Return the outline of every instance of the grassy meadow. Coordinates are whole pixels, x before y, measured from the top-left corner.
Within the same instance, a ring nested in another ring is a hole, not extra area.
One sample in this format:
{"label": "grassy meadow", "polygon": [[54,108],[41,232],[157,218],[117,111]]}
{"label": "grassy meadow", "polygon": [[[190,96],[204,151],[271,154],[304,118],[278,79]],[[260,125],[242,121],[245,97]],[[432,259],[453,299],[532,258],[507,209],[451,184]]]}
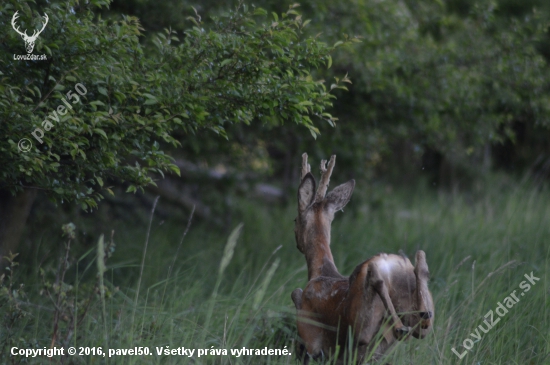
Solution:
{"label": "grassy meadow", "polygon": [[[295,246],[293,227],[295,207],[269,208],[267,203],[239,201],[232,228],[243,222],[240,234],[223,231],[206,223],[193,221],[183,240],[187,222],[165,222],[153,215],[149,238],[147,225],[122,224],[115,233],[112,247],[110,232],[96,232],[94,242],[100,242],[100,234],[105,233],[102,251],[94,245],[81,252],[70,251],[66,267],[63,260],[44,263],[40,253],[24,253],[34,264],[30,267],[16,266],[3,278],[0,299],[3,324],[0,334],[0,363],[130,364],[294,364],[296,330],[291,291],[306,284],[307,273],[304,259]],[[495,185],[488,192],[454,196],[421,190],[389,191],[380,188],[378,204],[363,204],[352,200],[344,213],[338,212],[332,227],[332,251],[341,274],[349,274],[358,263],[380,252],[396,253],[400,248],[412,259],[417,248],[425,250],[431,274],[430,286],[436,306],[434,331],[424,340],[410,339],[395,346],[382,363],[407,364],[550,364],[550,306],[548,273],[550,268],[550,192],[543,188]],[[103,351],[148,346],[151,356],[81,356],[28,358],[10,355],[10,348],[50,348],[54,335],[57,346],[101,347]],[[484,316],[514,291],[520,300],[486,333],[479,331],[481,339],[469,335],[484,323]],[[228,356],[214,356],[156,355],[157,348],[228,349]],[[282,349],[286,347],[293,356],[232,356],[229,349]],[[69,238],[43,236],[41,246],[63,247]],[[520,285],[531,272],[540,279],[521,297]],[[465,339],[471,348],[461,360],[452,351],[463,354]],[[111,255],[101,266],[102,254]]]}

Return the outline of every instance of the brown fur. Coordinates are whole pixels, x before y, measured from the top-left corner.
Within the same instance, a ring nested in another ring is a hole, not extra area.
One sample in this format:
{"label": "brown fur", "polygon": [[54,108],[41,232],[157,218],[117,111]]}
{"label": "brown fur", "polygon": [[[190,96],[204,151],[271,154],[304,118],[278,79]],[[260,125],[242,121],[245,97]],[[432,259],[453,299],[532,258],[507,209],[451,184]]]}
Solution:
{"label": "brown fur", "polygon": [[[324,197],[335,161],[335,155],[331,159],[327,170],[324,160],[321,164],[321,185],[315,194],[315,182],[304,154],[302,169],[302,179],[298,193],[299,207],[295,227],[295,234],[298,249],[305,255],[308,268],[308,282],[304,290],[300,289],[293,290],[292,297],[297,310],[298,332],[304,343],[307,354],[304,358],[304,365],[311,358],[334,357],[337,345],[344,350],[349,340],[358,353],[357,363],[362,363],[366,355],[373,351],[376,360],[398,340],[407,338],[410,333],[417,338],[424,338],[431,329],[434,312],[433,300],[428,288],[429,272],[423,250],[416,253],[415,267],[406,257],[382,253],[371,258],[357,266],[349,278],[341,275],[336,268],[330,248],[330,231],[335,212],[342,209],[350,199],[355,184],[353,180],[339,186]],[[348,338],[349,328],[352,328],[353,338]],[[341,350],[339,361],[344,358]],[[374,340],[379,333],[381,338]]]}

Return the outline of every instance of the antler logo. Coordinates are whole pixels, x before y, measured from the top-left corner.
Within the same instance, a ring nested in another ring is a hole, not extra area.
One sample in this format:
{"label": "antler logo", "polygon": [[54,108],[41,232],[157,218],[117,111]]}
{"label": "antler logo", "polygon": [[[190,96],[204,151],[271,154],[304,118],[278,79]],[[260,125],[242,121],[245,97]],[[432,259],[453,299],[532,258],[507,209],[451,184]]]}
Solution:
{"label": "antler logo", "polygon": [[44,22],[41,31],[34,30],[33,35],[29,37],[26,32],[21,32],[15,22],[19,16],[17,10],[12,19],[11,23],[14,30],[19,34],[20,34],[24,41],[27,53],[32,53],[34,48],[35,43],[38,37],[47,25],[49,19],[47,14],[44,15],[45,22]]}

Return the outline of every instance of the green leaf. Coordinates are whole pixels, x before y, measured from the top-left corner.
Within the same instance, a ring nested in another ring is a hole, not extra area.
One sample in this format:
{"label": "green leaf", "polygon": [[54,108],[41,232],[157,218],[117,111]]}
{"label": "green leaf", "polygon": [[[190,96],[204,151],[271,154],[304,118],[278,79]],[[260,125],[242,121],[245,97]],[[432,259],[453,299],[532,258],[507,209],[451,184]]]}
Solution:
{"label": "green leaf", "polygon": [[99,128],[94,128],[93,131],[98,134],[99,134],[105,138],[107,141],[108,139],[108,138],[104,130],[103,130]]}
{"label": "green leaf", "polygon": [[144,93],[143,96],[145,96],[147,99],[144,104],[145,105],[150,105],[157,104],[158,102],[157,98],[155,96],[148,93]]}
{"label": "green leaf", "polygon": [[256,8],[253,13],[253,15],[266,15],[267,13],[267,11],[265,9],[261,8]]}
{"label": "green leaf", "polygon": [[151,105],[158,104],[158,100],[154,99],[147,99],[144,103],[144,105]]}

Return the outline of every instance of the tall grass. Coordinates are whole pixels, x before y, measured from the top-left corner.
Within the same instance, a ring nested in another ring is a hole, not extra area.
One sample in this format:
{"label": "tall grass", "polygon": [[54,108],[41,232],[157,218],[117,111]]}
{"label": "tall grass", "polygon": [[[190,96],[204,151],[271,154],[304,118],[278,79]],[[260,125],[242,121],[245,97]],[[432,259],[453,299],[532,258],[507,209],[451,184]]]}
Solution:
{"label": "tall grass", "polygon": [[[187,222],[162,222],[153,218],[146,257],[143,266],[139,266],[146,229],[142,227],[120,227],[115,236],[117,250],[108,261],[102,276],[107,292],[91,293],[92,304],[75,331],[78,335],[67,344],[60,342],[58,346],[104,347],[105,335],[112,350],[148,346],[152,356],[119,356],[108,359],[110,364],[287,364],[294,362],[296,327],[290,291],[307,283],[305,261],[295,246],[293,231],[294,207],[270,209],[257,203],[241,202],[237,221],[245,222],[240,235],[217,230],[202,222],[191,225],[174,265],[174,258]],[[398,364],[550,364],[550,302],[549,298],[550,210],[550,192],[539,189],[514,188],[494,191],[475,198],[405,191],[386,194],[377,208],[355,206],[355,212],[338,213],[332,226],[332,248],[337,266],[343,274],[349,274],[358,263],[379,252],[396,252],[400,249],[412,257],[418,248],[426,251],[431,274],[430,288],[434,296],[436,312],[434,330],[425,340],[410,339],[396,345],[383,361]],[[4,363],[45,363],[47,358],[25,359],[8,355],[12,345],[22,348],[50,346],[52,331],[52,310],[49,298],[38,295],[45,282],[37,275],[16,276],[14,280],[25,284],[26,298],[13,299],[26,314],[1,332],[2,353],[0,361]],[[157,356],[155,347],[200,349],[285,348],[294,356],[198,356]],[[519,295],[519,285],[531,271],[539,280],[489,331],[476,340],[470,335],[484,320],[484,316],[514,291]],[[78,275],[68,275],[72,287],[66,295],[81,298],[91,294],[85,289],[96,283],[92,253],[74,260],[69,270],[80,268]],[[95,356],[73,356],[65,359],[64,363],[105,363],[107,358]],[[451,349],[464,353],[463,342],[472,338],[473,345],[460,361]],[[61,323],[59,331],[67,330],[68,323]],[[52,362],[62,362],[57,356]]]}

